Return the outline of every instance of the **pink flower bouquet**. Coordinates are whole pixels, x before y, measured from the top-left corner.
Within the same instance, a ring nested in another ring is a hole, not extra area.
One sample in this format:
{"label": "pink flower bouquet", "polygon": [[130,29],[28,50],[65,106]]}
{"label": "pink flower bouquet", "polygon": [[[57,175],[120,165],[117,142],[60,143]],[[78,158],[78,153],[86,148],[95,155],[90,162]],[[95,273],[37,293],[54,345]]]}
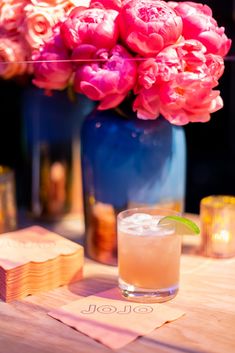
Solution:
{"label": "pink flower bouquet", "polygon": [[[231,40],[227,38],[224,28],[219,26],[213,17],[211,9],[206,5],[190,2],[168,2],[160,0],[91,0],[90,5],[73,7],[70,11],[64,10],[70,0],[31,0],[31,5],[24,6],[24,0],[18,0],[12,9],[18,15],[8,21],[9,31],[17,27],[20,33],[25,33],[26,46],[35,48],[32,58],[35,62],[33,83],[39,87],[51,90],[63,89],[72,85],[76,93],[80,93],[97,102],[100,110],[115,108],[127,98],[132,97],[132,108],[139,119],[157,119],[161,114],[173,124],[182,125],[192,122],[207,122],[210,118],[210,114],[220,109],[224,105],[219,90],[215,89],[224,70],[224,57],[231,47]],[[27,15],[23,21],[16,18],[23,12]],[[36,26],[37,16],[41,19]],[[4,0],[6,6],[10,0]],[[54,7],[51,12],[52,2]],[[9,73],[4,75],[9,77]]]}

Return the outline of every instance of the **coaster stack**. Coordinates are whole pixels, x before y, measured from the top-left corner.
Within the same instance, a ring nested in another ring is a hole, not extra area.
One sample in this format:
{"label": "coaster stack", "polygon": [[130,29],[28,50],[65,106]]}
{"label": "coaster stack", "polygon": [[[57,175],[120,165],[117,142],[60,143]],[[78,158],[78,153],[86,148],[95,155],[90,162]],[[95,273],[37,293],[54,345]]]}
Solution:
{"label": "coaster stack", "polygon": [[21,299],[28,295],[37,293],[43,291],[47,291],[54,288],[77,281],[82,278],[84,258],[84,250],[82,246],[44,228],[38,226],[34,226],[20,230],[0,235],[0,298],[7,302],[18,299]]}

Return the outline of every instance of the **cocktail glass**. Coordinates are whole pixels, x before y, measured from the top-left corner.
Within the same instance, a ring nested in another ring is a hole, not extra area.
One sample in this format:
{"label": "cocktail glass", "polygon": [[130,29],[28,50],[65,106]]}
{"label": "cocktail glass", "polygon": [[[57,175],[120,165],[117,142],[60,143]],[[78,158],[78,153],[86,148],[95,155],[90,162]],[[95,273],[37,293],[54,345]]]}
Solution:
{"label": "cocktail glass", "polygon": [[176,212],[171,210],[151,208],[137,208],[127,210],[119,213],[117,218],[118,232],[118,259],[119,281],[119,288],[124,297],[130,300],[146,302],[163,302],[171,299],[175,297],[179,288],[180,259],[181,251],[181,237],[176,231],[175,222],[163,223],[162,225],[158,224],[159,220],[163,217],[171,215],[180,215]]}

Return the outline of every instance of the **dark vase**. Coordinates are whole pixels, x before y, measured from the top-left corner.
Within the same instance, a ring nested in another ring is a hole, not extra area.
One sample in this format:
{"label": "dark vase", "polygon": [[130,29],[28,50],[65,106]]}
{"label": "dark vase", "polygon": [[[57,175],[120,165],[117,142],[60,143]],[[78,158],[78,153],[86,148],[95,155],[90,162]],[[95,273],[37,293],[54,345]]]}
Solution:
{"label": "dark vase", "polygon": [[33,216],[37,218],[43,218],[54,221],[66,216],[78,217],[82,217],[83,213],[80,156],[80,129],[84,118],[94,108],[94,103],[84,96],[80,95],[75,96],[73,102],[68,96],[67,91],[56,91],[50,96],[45,95],[45,91],[34,87],[30,87],[23,92],[22,101],[22,109],[25,147],[24,152],[29,177],[30,193],[28,200],[30,204],[29,208]]}
{"label": "dark vase", "polygon": [[158,206],[182,211],[184,207],[185,189],[186,146],[183,128],[172,125],[162,117],[155,120],[144,121],[136,118],[134,115],[129,119],[122,117],[115,110],[101,111],[94,110],[85,120],[82,127],[81,136],[82,166],[85,215],[86,237],[86,250],[88,256],[100,262],[108,264],[116,264],[117,247],[116,226],[116,214],[124,209],[143,206]]}

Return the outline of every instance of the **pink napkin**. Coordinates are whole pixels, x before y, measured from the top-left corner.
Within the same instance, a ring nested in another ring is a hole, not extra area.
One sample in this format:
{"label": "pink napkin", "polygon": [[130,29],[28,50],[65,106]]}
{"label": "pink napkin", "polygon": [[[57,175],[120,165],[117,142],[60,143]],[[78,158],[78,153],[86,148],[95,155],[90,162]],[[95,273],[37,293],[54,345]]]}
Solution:
{"label": "pink napkin", "polygon": [[117,349],[122,347],[134,340],[139,336],[145,335],[157,328],[168,322],[175,320],[184,315],[184,312],[170,307],[166,304],[138,303],[127,301],[121,296],[117,287],[113,289],[93,295],[87,297],[73,302],[47,313],[52,317],[66,324],[87,335],[113,349]]}
{"label": "pink napkin", "polygon": [[35,294],[42,291],[47,291],[65,284],[72,283],[81,279],[83,272],[84,254],[83,247],[57,234],[39,226],[33,226],[12,232],[6,233],[0,235],[0,298],[7,302],[23,298],[30,294]]}

